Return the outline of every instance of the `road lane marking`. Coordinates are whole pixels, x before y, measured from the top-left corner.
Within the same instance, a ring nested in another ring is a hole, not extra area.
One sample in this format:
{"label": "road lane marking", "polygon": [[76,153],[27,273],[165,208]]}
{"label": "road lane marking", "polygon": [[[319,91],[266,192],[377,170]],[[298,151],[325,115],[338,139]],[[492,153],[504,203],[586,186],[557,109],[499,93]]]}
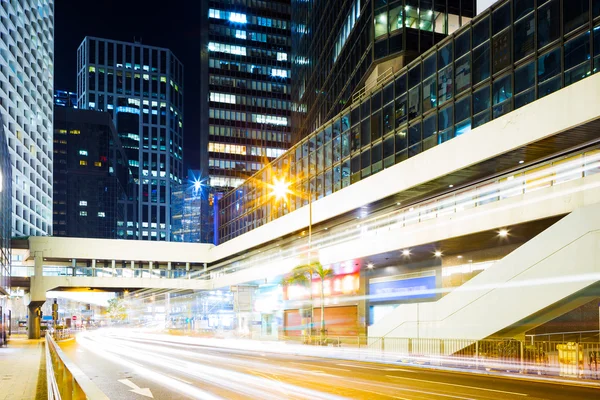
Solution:
{"label": "road lane marking", "polygon": [[387,377],[391,378],[408,380],[434,384],[438,384],[465,388],[479,390],[494,392],[501,393],[516,395],[521,396],[528,396],[528,394],[499,390],[484,388],[481,387],[464,385],[448,383],[443,382],[426,380],[414,378],[402,377],[398,376],[386,375]]}
{"label": "road lane marking", "polygon": [[235,358],[235,356],[240,357],[250,358],[254,359],[263,360],[265,361],[269,359],[262,357],[258,357],[245,355],[241,355],[237,354],[238,355],[233,355]]}
{"label": "road lane marking", "polygon": [[193,385],[193,383],[185,380],[179,377],[172,375],[164,373],[164,375],[165,375],[172,378],[180,381],[189,385]]}
{"label": "road lane marking", "polygon": [[[351,370],[347,369],[332,367],[321,365],[317,366],[320,368],[323,368],[335,370],[347,372],[351,372]],[[290,362],[290,364],[301,365],[313,368],[316,366],[311,364],[306,363],[292,362]]]}
{"label": "road lane marking", "polygon": [[339,363],[335,365],[342,366],[344,366],[358,368],[375,370],[382,371],[397,371],[415,373],[418,371],[409,370],[409,369],[389,368],[381,368],[375,367],[361,366],[350,364],[345,364]]}
{"label": "road lane marking", "polygon": [[355,388],[355,390],[371,393],[381,396],[392,398],[400,400],[411,400],[411,399],[382,393],[364,389]]}

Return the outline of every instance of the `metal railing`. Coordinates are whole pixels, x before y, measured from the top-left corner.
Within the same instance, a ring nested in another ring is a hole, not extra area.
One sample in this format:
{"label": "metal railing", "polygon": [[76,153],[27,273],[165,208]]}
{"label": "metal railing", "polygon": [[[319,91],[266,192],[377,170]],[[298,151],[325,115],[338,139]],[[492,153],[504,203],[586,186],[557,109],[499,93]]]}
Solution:
{"label": "metal railing", "polygon": [[85,399],[94,400],[107,400],[109,399],[76,365],[72,363],[59,347],[48,332],[46,335],[46,367],[48,394],[48,400],[81,400]]}
{"label": "metal railing", "polygon": [[112,278],[136,278],[167,279],[198,278],[201,272],[196,270],[170,270],[154,268],[153,269],[129,268],[78,267],[56,266],[43,266],[43,276],[58,276]]}
{"label": "metal railing", "polygon": [[67,328],[63,329],[56,329],[52,332],[52,336],[55,341],[57,341],[69,339],[73,337],[73,335],[71,329]]}

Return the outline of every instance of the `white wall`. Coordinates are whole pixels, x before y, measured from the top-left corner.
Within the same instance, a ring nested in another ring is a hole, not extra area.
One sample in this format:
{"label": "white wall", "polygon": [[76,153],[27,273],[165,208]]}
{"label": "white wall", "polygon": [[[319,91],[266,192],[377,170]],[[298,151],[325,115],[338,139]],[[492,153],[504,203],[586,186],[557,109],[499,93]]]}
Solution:
{"label": "white wall", "polygon": [[476,6],[477,8],[476,9],[477,15],[489,8],[492,4],[496,3],[499,0],[477,0]]}

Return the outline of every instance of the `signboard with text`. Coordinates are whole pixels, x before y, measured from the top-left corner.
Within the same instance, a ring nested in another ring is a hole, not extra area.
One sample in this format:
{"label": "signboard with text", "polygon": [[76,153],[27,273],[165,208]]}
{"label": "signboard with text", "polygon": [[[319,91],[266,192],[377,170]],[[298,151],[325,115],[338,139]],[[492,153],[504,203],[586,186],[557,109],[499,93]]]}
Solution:
{"label": "signboard with text", "polygon": [[436,296],[436,278],[435,271],[431,271],[420,276],[413,274],[391,276],[379,278],[374,278],[369,280],[369,298],[371,302],[382,301],[399,301],[415,299],[432,298]]}

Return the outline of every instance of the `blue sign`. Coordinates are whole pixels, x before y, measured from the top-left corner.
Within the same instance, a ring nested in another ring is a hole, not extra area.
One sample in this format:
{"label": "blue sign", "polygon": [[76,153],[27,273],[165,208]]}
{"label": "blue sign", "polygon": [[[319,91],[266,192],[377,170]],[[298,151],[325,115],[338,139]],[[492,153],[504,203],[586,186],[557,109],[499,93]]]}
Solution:
{"label": "blue sign", "polygon": [[436,275],[405,279],[388,280],[380,279],[372,279],[373,283],[369,282],[369,287],[370,301],[397,301],[413,299],[431,298],[436,296]]}

